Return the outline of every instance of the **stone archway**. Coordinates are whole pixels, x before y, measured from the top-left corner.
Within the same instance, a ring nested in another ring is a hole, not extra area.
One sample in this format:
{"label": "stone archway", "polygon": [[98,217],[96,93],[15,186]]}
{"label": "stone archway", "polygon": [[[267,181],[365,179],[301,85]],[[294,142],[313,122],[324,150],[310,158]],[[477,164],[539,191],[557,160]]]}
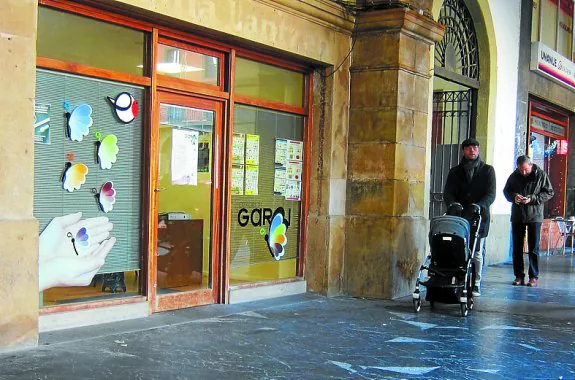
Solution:
{"label": "stone archway", "polygon": [[443,200],[443,189],[449,169],[458,164],[461,157],[459,147],[461,142],[469,137],[476,137],[477,105],[477,96],[480,89],[481,66],[479,61],[480,51],[473,19],[463,0],[444,0],[438,16],[438,22],[445,27],[445,33],[441,41],[436,42],[434,52],[434,75],[431,145],[430,192],[429,218],[441,215],[445,212],[445,206]]}

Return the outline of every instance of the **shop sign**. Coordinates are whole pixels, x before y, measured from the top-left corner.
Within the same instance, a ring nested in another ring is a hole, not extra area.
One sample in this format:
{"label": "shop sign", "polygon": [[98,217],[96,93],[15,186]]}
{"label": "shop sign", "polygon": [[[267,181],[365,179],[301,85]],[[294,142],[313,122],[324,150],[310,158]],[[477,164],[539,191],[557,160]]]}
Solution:
{"label": "shop sign", "polygon": [[[245,227],[251,224],[256,227],[260,227],[260,234],[263,238],[272,257],[276,260],[280,260],[285,255],[285,247],[288,241],[287,232],[291,223],[291,209],[288,209],[287,216],[283,207],[279,207],[274,210],[270,208],[255,208],[250,211],[245,208],[240,209],[237,218],[238,222],[241,227]],[[268,231],[264,228],[266,221],[269,226]]]}
{"label": "shop sign", "polygon": [[535,116],[531,116],[531,124],[532,128],[535,128],[541,131],[547,132],[558,136],[565,137],[565,127],[560,125]]}
{"label": "shop sign", "polygon": [[282,213],[283,217],[289,227],[291,216],[291,208],[288,208],[286,216],[284,209],[280,207],[276,209],[268,208],[255,208],[250,211],[246,207],[239,210],[237,217],[238,224],[242,227],[247,227],[251,222],[251,225],[256,227],[265,226],[266,224],[271,225],[274,214]]}
{"label": "shop sign", "polygon": [[536,41],[532,43],[531,52],[531,70],[533,70],[541,73],[555,81],[572,89],[575,89],[575,64],[541,42]]}

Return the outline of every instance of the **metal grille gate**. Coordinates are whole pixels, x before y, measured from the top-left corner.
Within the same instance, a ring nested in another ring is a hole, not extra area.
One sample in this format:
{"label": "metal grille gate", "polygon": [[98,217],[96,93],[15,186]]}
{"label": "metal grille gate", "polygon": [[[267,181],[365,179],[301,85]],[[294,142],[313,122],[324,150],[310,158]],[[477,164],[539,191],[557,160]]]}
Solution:
{"label": "metal grille gate", "polygon": [[445,212],[446,208],[443,202],[443,188],[450,168],[458,164],[461,158],[460,143],[467,138],[475,135],[473,118],[473,98],[474,90],[470,89],[466,91],[449,91],[433,92],[433,109],[431,155],[430,218],[441,215]]}

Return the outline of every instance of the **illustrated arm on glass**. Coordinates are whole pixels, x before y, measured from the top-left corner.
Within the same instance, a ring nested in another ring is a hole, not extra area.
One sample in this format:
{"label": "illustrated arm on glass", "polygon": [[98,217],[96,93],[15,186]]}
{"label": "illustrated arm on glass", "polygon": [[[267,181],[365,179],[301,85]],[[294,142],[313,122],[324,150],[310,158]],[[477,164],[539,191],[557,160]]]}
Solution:
{"label": "illustrated arm on glass", "polygon": [[[108,238],[114,225],[105,217],[100,217],[81,220],[82,213],[76,213],[54,218],[42,232],[39,241],[39,292],[53,287],[76,286],[84,286],[89,285],[93,277],[104,264],[106,257],[113,247],[116,241],[114,237]],[[72,239],[82,227],[89,231],[89,237],[84,249],[79,249]]]}

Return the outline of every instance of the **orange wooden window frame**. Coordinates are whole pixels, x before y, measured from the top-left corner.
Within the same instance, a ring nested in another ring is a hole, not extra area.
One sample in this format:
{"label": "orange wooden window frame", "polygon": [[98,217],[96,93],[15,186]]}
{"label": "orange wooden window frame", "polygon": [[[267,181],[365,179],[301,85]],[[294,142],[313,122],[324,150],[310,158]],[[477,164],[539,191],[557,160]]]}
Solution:
{"label": "orange wooden window frame", "polygon": [[[41,5],[151,33],[147,41],[146,70],[152,69],[148,76],[140,76],[41,57],[36,58],[38,67],[149,87],[146,101],[150,106],[143,116],[146,127],[144,135],[145,140],[143,169],[144,187],[148,192],[142,201],[148,212],[143,212],[142,230],[148,232],[142,243],[142,272],[140,290],[145,295],[132,298],[137,301],[147,296],[152,306],[156,300],[151,299],[153,283],[150,278],[155,269],[149,256],[152,240],[156,239],[155,223],[153,223],[153,195],[156,184],[151,169],[158,159],[157,134],[152,122],[159,117],[158,97],[159,91],[183,95],[190,95],[198,99],[204,98],[222,102],[222,144],[224,151],[218,172],[221,179],[218,223],[212,224],[219,235],[212,241],[223,249],[217,271],[218,275],[213,283],[218,288],[215,302],[227,302],[229,283],[227,273],[230,263],[230,232],[231,214],[229,210],[231,202],[230,182],[231,162],[231,138],[235,104],[242,104],[304,116],[304,155],[302,192],[299,249],[297,265],[297,276],[303,278],[305,258],[310,195],[312,117],[313,69],[309,64],[250,50],[233,44],[199,35],[194,35],[148,20],[136,20],[117,9],[89,0],[75,4],[68,0],[38,0]],[[234,94],[235,60],[237,56],[304,74],[304,103],[302,107]],[[218,57],[220,61],[220,83],[216,86],[171,77],[158,74],[155,68],[158,43],[165,44]],[[87,304],[64,305],[45,309],[43,313],[90,308],[94,305],[104,305],[131,302],[119,300],[98,302]],[[163,301],[158,307],[170,307],[181,302]],[[201,302],[203,296],[191,295],[189,302]],[[290,279],[274,281],[281,283]]]}

